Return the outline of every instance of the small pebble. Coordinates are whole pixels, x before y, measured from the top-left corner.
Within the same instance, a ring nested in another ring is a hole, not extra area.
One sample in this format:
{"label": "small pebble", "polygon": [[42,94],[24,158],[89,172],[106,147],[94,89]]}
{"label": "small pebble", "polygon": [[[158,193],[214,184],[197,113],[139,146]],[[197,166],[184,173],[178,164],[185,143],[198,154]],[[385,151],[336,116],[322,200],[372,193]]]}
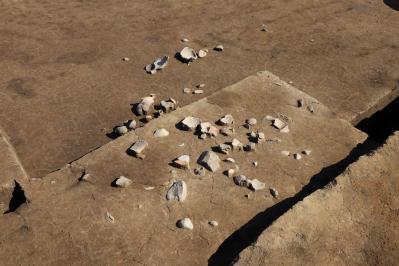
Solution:
{"label": "small pebble", "polygon": [[205,86],[205,84],[200,84],[195,87],[199,88],[204,88]]}
{"label": "small pebble", "polygon": [[246,123],[250,126],[253,126],[257,124],[257,122],[256,118],[251,118],[247,119]]}
{"label": "small pebble", "polygon": [[196,89],[198,90],[194,90],[193,93],[194,94],[203,94],[204,92],[204,90]]}
{"label": "small pebble", "polygon": [[120,126],[116,128],[115,131],[117,134],[121,136],[122,135],[126,134],[128,131],[127,127],[125,126]]}
{"label": "small pebble", "polygon": [[125,57],[121,59],[123,60],[121,61],[129,61],[131,59],[127,57]]}
{"label": "small pebble", "polygon": [[310,155],[311,154],[311,150],[307,150],[309,149],[305,150],[302,152],[302,153],[306,155]]}
{"label": "small pebble", "polygon": [[193,230],[193,225],[192,221],[188,218],[184,218],[180,220],[178,220],[176,224],[178,228],[186,229],[190,230]]}
{"label": "small pebble", "polygon": [[189,39],[185,38],[183,38],[182,37],[181,42],[189,42]]}
{"label": "small pebble", "polygon": [[116,187],[125,188],[131,185],[132,184],[132,180],[130,180],[130,179],[123,176],[121,176],[115,180],[114,183]]}
{"label": "small pebble", "polygon": [[188,94],[190,94],[192,92],[191,88],[184,88],[183,91],[183,93]]}
{"label": "small pebble", "polygon": [[130,120],[126,122],[126,126],[130,129],[136,129],[137,125],[137,122],[134,120]]}
{"label": "small pebble", "polygon": [[296,160],[300,160],[302,157],[299,153],[295,153],[294,156],[294,157]]}
{"label": "small pebble", "polygon": [[279,194],[277,190],[278,189],[276,189],[272,187],[271,189],[270,187],[270,194],[275,198],[277,198]]}
{"label": "small pebble", "polygon": [[217,45],[214,49],[215,51],[219,51],[220,52],[224,50],[224,46],[221,44]]}
{"label": "small pebble", "polygon": [[115,218],[108,212],[106,212],[105,219],[108,221],[106,222],[113,223],[115,222]]}
{"label": "small pebble", "polygon": [[198,57],[201,58],[205,57],[207,54],[207,52],[203,49],[202,49],[198,51]]}
{"label": "small pebble", "polygon": [[290,154],[290,152],[285,150],[280,152],[282,153],[281,154],[285,156],[289,156]]}
{"label": "small pebble", "polygon": [[229,163],[235,163],[235,160],[233,158],[229,157],[225,159],[222,161]]}
{"label": "small pebble", "polygon": [[258,166],[258,162],[256,161],[255,161],[252,163],[254,167],[257,167]]}
{"label": "small pebble", "polygon": [[218,222],[214,220],[212,220],[208,222],[208,224],[214,227],[217,227],[218,226]]}
{"label": "small pebble", "polygon": [[309,105],[308,108],[309,112],[314,113],[314,109],[313,105]]}

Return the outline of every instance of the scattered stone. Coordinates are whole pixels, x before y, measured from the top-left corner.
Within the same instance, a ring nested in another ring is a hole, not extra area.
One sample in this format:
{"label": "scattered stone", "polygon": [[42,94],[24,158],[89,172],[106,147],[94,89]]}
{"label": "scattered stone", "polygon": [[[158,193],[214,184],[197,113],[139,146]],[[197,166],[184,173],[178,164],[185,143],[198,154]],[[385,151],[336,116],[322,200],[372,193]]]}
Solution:
{"label": "scattered stone", "polygon": [[295,153],[294,156],[294,157],[296,160],[300,160],[302,157],[299,153]]}
{"label": "scattered stone", "polygon": [[153,190],[156,188],[153,186],[146,186],[145,188],[144,186],[144,190],[148,191]]}
{"label": "scattered stone", "polygon": [[287,124],[284,128],[280,129],[280,132],[283,133],[289,133],[290,132],[289,127]]}
{"label": "scattered stone", "polygon": [[306,155],[310,155],[312,151],[307,149],[302,152],[302,153]]}
{"label": "scattered stone", "polygon": [[205,86],[205,84],[201,83],[203,84],[199,84],[195,87],[200,88],[204,88]]}
{"label": "scattered stone", "polygon": [[256,161],[255,161],[252,163],[254,167],[257,167],[258,166],[258,162]]}
{"label": "scattered stone", "polygon": [[261,29],[261,31],[265,32],[269,31],[267,29],[267,26],[264,24],[262,24]]}
{"label": "scattered stone", "polygon": [[205,168],[201,166],[199,167],[194,169],[193,172],[196,176],[204,176],[205,174]]}
{"label": "scattered stone", "polygon": [[90,181],[91,177],[91,175],[87,173],[83,173],[83,174],[79,179],[79,181],[86,181],[86,182]]}
{"label": "scattered stone", "polygon": [[226,170],[225,172],[226,176],[228,176],[230,178],[234,177],[236,173],[236,169],[231,169],[233,168]]}
{"label": "scattered stone", "polygon": [[308,112],[314,113],[314,109],[313,105],[310,105],[306,108],[310,111]]}
{"label": "scattered stone", "polygon": [[232,158],[230,157],[225,159],[222,161],[229,163],[235,163],[235,160]]}
{"label": "scattered stone", "polygon": [[254,180],[250,180],[248,181],[249,185],[249,188],[254,191],[261,190],[265,189],[265,183],[262,182],[257,179],[252,179]]}
{"label": "scattered stone", "polygon": [[245,144],[244,150],[249,152],[251,151],[255,151],[256,149],[256,144],[252,142],[249,142],[246,146]]}
{"label": "scattered stone", "polygon": [[214,49],[215,51],[219,51],[220,52],[224,50],[224,46],[221,44],[217,45]]}
{"label": "scattered stone", "polygon": [[228,154],[228,153],[232,148],[233,147],[225,143],[222,144],[219,144],[218,149],[218,151],[224,154]]}
{"label": "scattered stone", "polygon": [[177,101],[172,98],[168,99],[170,100],[164,101],[164,100],[160,102],[160,106],[162,110],[166,113],[174,110],[177,108]]}
{"label": "scattered stone", "polygon": [[209,122],[202,122],[204,123],[200,123],[199,127],[198,125],[198,130],[201,135],[204,134],[206,134],[205,139],[206,137],[206,136],[215,137],[216,137],[218,133],[218,129],[215,127]]}
{"label": "scattered stone", "polygon": [[234,123],[234,119],[232,115],[230,114],[226,114],[228,115],[225,115],[218,120],[218,124],[221,125],[225,126],[230,125]]}
{"label": "scattered stone", "polygon": [[206,151],[202,153],[198,161],[198,163],[206,168],[212,172],[216,172],[220,167],[220,160],[217,154],[212,151]]}
{"label": "scattered stone", "polygon": [[300,108],[304,106],[305,104],[304,100],[303,99],[299,99],[298,101],[297,99],[297,106]]}
{"label": "scattered stone", "polygon": [[234,135],[235,131],[233,127],[223,127],[225,128],[221,128],[220,131],[221,134],[226,136],[230,136]]}
{"label": "scattered stone", "polygon": [[243,145],[239,140],[234,138],[231,143],[231,145],[233,148],[233,150],[241,150],[243,149]]}
{"label": "scattered stone", "polygon": [[177,225],[178,228],[186,229],[191,230],[193,230],[193,225],[192,221],[188,218],[183,218],[185,219],[178,220],[176,225]]}
{"label": "scattered stone", "polygon": [[114,183],[116,187],[125,188],[131,185],[132,184],[132,180],[123,176],[121,176],[115,180]]}
{"label": "scattered stone", "polygon": [[181,50],[180,55],[181,59],[186,62],[188,63],[193,61],[197,59],[198,58],[197,54],[195,50],[189,47],[185,47]]}
{"label": "scattered stone", "polygon": [[185,200],[187,196],[187,186],[185,182],[181,180],[177,181],[173,181],[172,185],[170,187],[167,192],[166,197],[167,200],[176,200],[181,202]]}
{"label": "scattered stone", "polygon": [[190,131],[194,131],[201,122],[201,119],[195,117],[189,116],[185,118],[181,121],[181,126],[182,126],[184,130]]}
{"label": "scattered stone", "polygon": [[287,126],[286,123],[281,120],[277,118],[274,120],[273,121],[273,126],[278,129],[280,130]]}
{"label": "scattered stone", "polygon": [[253,126],[257,124],[257,122],[256,118],[250,118],[246,120],[246,123],[248,126],[249,127]]}
{"label": "scattered stone", "polygon": [[207,138],[207,134],[204,133],[200,135],[199,138],[203,140]]}
{"label": "scattered stone", "polygon": [[189,155],[181,155],[173,161],[174,165],[179,168],[184,169],[188,169],[190,168],[189,163],[190,163],[190,159]]}
{"label": "scattered stone", "polygon": [[145,68],[146,72],[150,74],[154,74],[159,70],[161,70],[167,66],[169,58],[168,56],[163,56],[163,57],[156,59],[153,63],[146,66]]}
{"label": "scattered stone", "polygon": [[139,140],[135,142],[129,149],[137,158],[143,158],[142,153],[148,146],[149,145],[147,141],[143,140]]}
{"label": "scattered stone", "polygon": [[124,62],[131,60],[127,57],[125,57],[121,59],[123,60],[121,61],[126,61]]}
{"label": "scattered stone", "polygon": [[128,128],[125,126],[119,126],[115,129],[115,133],[116,133],[121,136],[127,133],[128,132]]}
{"label": "scattered stone", "polygon": [[198,51],[198,56],[199,58],[203,58],[207,55],[207,51],[206,51],[203,49],[202,49]]}
{"label": "scattered stone", "polygon": [[186,38],[182,38],[181,41],[184,42],[188,42],[190,41]]}
{"label": "scattered stone", "polygon": [[177,145],[180,147],[184,147],[185,145],[185,143],[182,143]]}
{"label": "scattered stone", "polygon": [[106,212],[105,218],[107,222],[112,223],[114,223],[115,222],[115,218],[108,212]]}
{"label": "scattered stone", "polygon": [[137,122],[134,120],[128,120],[125,124],[127,127],[128,128],[132,130],[133,130],[137,128]]}
{"label": "scattered stone", "polygon": [[153,116],[149,115],[146,115],[144,119],[146,123],[151,122],[149,121],[153,120]]}
{"label": "scattered stone", "polygon": [[256,143],[260,143],[265,141],[265,134],[262,132],[254,132],[252,131],[249,136],[249,140],[252,142]]}
{"label": "scattered stone", "polygon": [[154,137],[164,137],[169,136],[169,131],[164,128],[160,128],[162,129],[157,129],[154,133]]}
{"label": "scattered stone", "polygon": [[218,226],[218,222],[214,220],[212,220],[208,222],[208,224],[214,227],[217,227]]}
{"label": "scattered stone", "polygon": [[273,121],[277,118],[269,115],[266,115],[265,119],[271,121]]}
{"label": "scattered stone", "polygon": [[285,150],[281,151],[281,154],[285,156],[289,156],[290,154],[290,152]]}
{"label": "scattered stone", "polygon": [[247,177],[243,175],[238,175],[233,178],[235,184],[239,186],[248,187],[249,185]]}
{"label": "scattered stone", "polygon": [[184,88],[183,91],[185,94],[190,94],[192,92],[191,88]]}
{"label": "scattered stone", "polygon": [[154,103],[155,96],[154,95],[150,95],[152,96],[149,96],[142,98],[140,102],[136,105],[136,107],[135,111],[136,115],[143,115],[147,114],[153,105]]}
{"label": "scattered stone", "polygon": [[193,94],[203,94],[204,92],[204,90],[198,89],[197,89],[193,91]]}
{"label": "scattered stone", "polygon": [[277,190],[278,189],[276,189],[272,187],[271,189],[270,187],[270,194],[275,198],[277,198],[279,194]]}

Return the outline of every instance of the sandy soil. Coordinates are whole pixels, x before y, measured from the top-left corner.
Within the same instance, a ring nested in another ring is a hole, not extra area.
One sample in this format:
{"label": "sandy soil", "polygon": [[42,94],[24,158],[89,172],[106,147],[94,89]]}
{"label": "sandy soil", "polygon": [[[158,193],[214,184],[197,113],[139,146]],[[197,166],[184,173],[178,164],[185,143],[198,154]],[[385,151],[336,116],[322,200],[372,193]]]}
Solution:
{"label": "sandy soil", "polygon": [[[0,95],[0,123],[9,136],[28,173],[33,177],[40,177],[108,142],[106,135],[116,125],[131,117],[130,105],[151,91],[162,97],[176,97],[183,105],[192,102],[203,96],[184,95],[181,89],[205,82],[205,96],[260,70],[270,70],[321,101],[333,111],[349,121],[355,121],[358,117],[392,93],[398,79],[399,43],[399,16],[392,1],[363,1],[359,0],[322,2],[313,0],[267,1],[230,0],[226,1],[177,1],[173,0],[139,1],[61,1],[5,0],[0,7]],[[151,76],[144,72],[143,67],[165,53],[172,56],[185,45],[179,41],[183,36],[191,41],[186,44],[195,48],[212,47],[221,42],[225,47],[224,53],[213,53],[189,67],[175,60],[161,73]],[[260,31],[263,22],[267,25],[269,32]],[[121,57],[130,57],[130,62],[122,62]]]}

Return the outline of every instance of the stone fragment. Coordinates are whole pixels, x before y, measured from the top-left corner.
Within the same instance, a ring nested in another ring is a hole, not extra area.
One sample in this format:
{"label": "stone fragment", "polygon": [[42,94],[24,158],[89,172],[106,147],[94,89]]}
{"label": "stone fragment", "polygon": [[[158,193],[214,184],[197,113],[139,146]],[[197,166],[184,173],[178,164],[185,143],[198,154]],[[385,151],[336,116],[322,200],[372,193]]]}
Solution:
{"label": "stone fragment", "polygon": [[205,86],[206,85],[202,83],[200,84],[199,84],[195,87],[200,88],[204,88]]}
{"label": "stone fragment", "polygon": [[128,120],[125,124],[128,128],[132,130],[137,128],[137,124],[136,120]]}
{"label": "stone fragment", "polygon": [[126,57],[122,58],[123,59],[121,60],[126,62],[130,60],[130,59],[131,58]]}
{"label": "stone fragment", "polygon": [[154,137],[160,138],[158,137],[164,137],[169,136],[170,132],[169,134],[169,131],[164,128],[160,128],[162,129],[157,129],[154,133]]}
{"label": "stone fragment", "polygon": [[231,146],[225,143],[221,144],[219,144],[218,149],[218,151],[224,154],[228,154],[229,152],[232,148]]}
{"label": "stone fragment", "polygon": [[198,52],[198,57],[200,58],[204,58],[207,54],[207,53],[204,49],[200,49]]}
{"label": "stone fragment", "polygon": [[115,180],[114,183],[116,187],[125,188],[131,185],[132,184],[132,180],[123,176],[121,176]]}
{"label": "stone fragment", "polygon": [[187,196],[187,186],[185,182],[181,180],[177,180],[179,181],[174,181],[168,190],[166,195],[166,199],[169,200],[176,200],[181,202],[185,200]]}
{"label": "stone fragment", "polygon": [[258,162],[256,161],[255,161],[251,164],[255,167],[259,166],[258,165]]}
{"label": "stone fragment", "polygon": [[257,123],[257,122],[256,118],[250,118],[246,120],[246,124],[250,127],[256,125]]}
{"label": "stone fragment", "polygon": [[191,88],[184,88],[183,91],[185,94],[190,94],[192,92]]}
{"label": "stone fragment", "polygon": [[285,156],[289,156],[290,154],[290,152],[285,150],[281,151],[281,154]]}
{"label": "stone fragment", "polygon": [[235,131],[233,127],[223,127],[225,128],[221,128],[220,131],[221,134],[226,136],[230,136],[234,135]]}
{"label": "stone fragment", "polygon": [[176,224],[178,228],[186,229],[191,230],[193,230],[193,225],[192,221],[188,218],[184,218],[182,219],[177,221],[177,224]]}
{"label": "stone fragment", "polygon": [[218,124],[221,125],[225,126],[230,125],[234,123],[234,119],[232,115],[231,114],[227,114],[225,115],[218,120]]}
{"label": "stone fragment", "polygon": [[186,38],[182,38],[181,41],[184,42],[188,42],[190,41]]}
{"label": "stone fragment", "polygon": [[230,157],[225,159],[222,161],[229,163],[235,163],[235,160],[232,158]]}
{"label": "stone fragment", "polygon": [[220,52],[224,50],[224,46],[222,44],[218,44],[214,49],[215,51],[219,51]]}
{"label": "stone fragment", "polygon": [[247,177],[243,175],[238,175],[233,178],[235,184],[239,186],[248,187],[249,185]]}
{"label": "stone fragment", "polygon": [[142,98],[140,102],[136,105],[135,111],[136,115],[143,115],[147,114],[153,105],[154,103],[155,96],[154,95],[150,95],[152,96],[149,96]]}
{"label": "stone fragment", "polygon": [[125,126],[119,126],[115,129],[115,133],[116,133],[121,136],[127,133],[128,132],[128,128]]}
{"label": "stone fragment", "polygon": [[231,168],[231,169],[226,170],[225,173],[227,177],[231,178],[235,176],[236,174],[236,169]]}
{"label": "stone fragment", "polygon": [[107,222],[112,223],[114,223],[115,222],[115,218],[110,214],[112,213],[106,212],[105,218]]}
{"label": "stone fragment", "polygon": [[305,104],[304,100],[303,99],[299,99],[298,101],[297,99],[297,106],[300,108],[304,106]]}
{"label": "stone fragment", "polygon": [[173,161],[174,165],[179,168],[184,169],[188,169],[190,168],[189,163],[190,165],[190,159],[189,155],[181,155]]}
{"label": "stone fragment", "polygon": [[204,122],[199,124],[198,129],[199,133],[204,134],[211,137],[216,137],[218,133],[218,129],[215,127],[209,122]]}
{"label": "stone fragment", "polygon": [[193,172],[196,176],[204,176],[205,174],[205,168],[201,166],[199,167],[194,169]]}
{"label": "stone fragment", "polygon": [[308,149],[305,150],[301,152],[306,155],[310,155],[312,151]]}
{"label": "stone fragment", "polygon": [[271,121],[273,121],[277,118],[269,115],[266,115],[265,119]]}
{"label": "stone fragment", "polygon": [[193,94],[203,94],[204,92],[204,90],[198,89],[197,89],[193,91]]}
{"label": "stone fragment", "polygon": [[214,220],[212,220],[208,222],[208,224],[214,227],[217,227],[218,226],[218,222]]}
{"label": "stone fragment", "polygon": [[256,149],[256,144],[252,142],[249,142],[246,146],[245,144],[244,150],[249,152],[251,151],[255,151]]}
{"label": "stone fragment", "polygon": [[265,32],[269,31],[267,29],[267,26],[264,24],[262,24],[261,29],[261,31]]}
{"label": "stone fragment", "polygon": [[309,112],[314,113],[314,109],[313,105],[310,104],[307,108],[309,111]]}
{"label": "stone fragment", "polygon": [[231,143],[231,145],[233,148],[233,150],[241,150],[243,149],[243,145],[239,140],[234,138]]}
{"label": "stone fragment", "polygon": [[201,134],[200,134],[199,138],[203,140],[207,138],[207,134],[205,133]]}
{"label": "stone fragment", "polygon": [[153,120],[153,116],[149,115],[146,115],[144,119],[146,123],[151,122],[149,121]]}
{"label": "stone fragment", "polygon": [[163,100],[161,101],[159,106],[160,106],[162,110],[166,113],[174,110],[177,108],[177,101],[172,98],[169,98],[171,99],[165,101]]}
{"label": "stone fragment", "polygon": [[277,198],[279,194],[277,190],[278,189],[276,189],[272,187],[271,189],[270,187],[270,194],[275,198]]}
{"label": "stone fragment", "polygon": [[265,183],[262,182],[257,179],[252,179],[254,180],[250,180],[248,181],[249,185],[249,188],[254,191],[261,190],[265,189]]}
{"label": "stone fragment", "polygon": [[148,147],[148,142],[144,140],[139,140],[135,142],[129,149],[136,157],[140,158],[143,156],[140,156],[144,150]]}
{"label": "stone fragment", "polygon": [[193,61],[197,59],[198,57],[196,52],[193,48],[187,47],[185,47],[181,50],[180,55],[181,59],[186,62],[188,63]]}
{"label": "stone fragment", "polygon": [[153,186],[146,186],[145,188],[144,186],[144,190],[148,191],[153,190],[156,188]]}
{"label": "stone fragment", "polygon": [[217,154],[212,151],[206,151],[202,153],[198,161],[198,163],[206,168],[210,171],[212,172],[216,172],[220,167],[220,160]]}
{"label": "stone fragment", "polygon": [[295,153],[294,156],[294,157],[296,160],[300,160],[302,157],[299,153]]}
{"label": "stone fragment", "polygon": [[290,132],[289,127],[287,124],[284,128],[280,129],[280,132],[283,133],[289,133]]}
{"label": "stone fragment", "polygon": [[180,122],[183,129],[189,131],[194,131],[201,122],[201,119],[195,117],[189,116],[185,118]]}
{"label": "stone fragment", "polygon": [[90,181],[91,177],[91,175],[87,173],[83,173],[81,177],[80,176],[79,181],[87,181],[85,182]]}
{"label": "stone fragment", "polygon": [[146,72],[150,74],[154,74],[159,70],[161,70],[167,66],[169,58],[168,56],[163,56],[163,57],[156,59],[153,63],[146,66],[145,68]]}
{"label": "stone fragment", "polygon": [[273,126],[276,128],[280,130],[283,129],[286,125],[287,124],[278,118],[276,118],[273,122]]}

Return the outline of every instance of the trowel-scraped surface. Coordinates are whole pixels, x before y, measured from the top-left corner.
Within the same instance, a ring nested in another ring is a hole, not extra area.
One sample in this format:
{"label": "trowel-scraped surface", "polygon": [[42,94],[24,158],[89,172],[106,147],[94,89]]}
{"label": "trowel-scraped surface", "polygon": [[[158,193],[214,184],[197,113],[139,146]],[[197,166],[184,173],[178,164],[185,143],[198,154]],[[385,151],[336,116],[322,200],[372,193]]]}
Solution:
{"label": "trowel-scraped surface", "polygon": [[[1,238],[0,254],[5,265],[22,264],[94,264],[195,265],[204,265],[225,239],[258,213],[295,193],[324,167],[332,165],[346,156],[366,138],[365,134],[352,127],[348,122],[339,119],[315,99],[299,91],[268,72],[260,72],[218,92],[209,97],[179,109],[150,122],[143,127],[119,138],[40,180],[32,181],[30,197],[31,203],[13,213],[0,217],[0,229],[7,228],[9,233]],[[206,171],[204,176],[196,176],[192,172],[201,153],[220,143],[231,141],[233,137],[247,144],[249,130],[243,126],[245,119],[255,117],[258,122],[251,130],[263,131],[267,140],[279,138],[282,142],[266,141],[258,145],[255,152],[230,151],[228,155],[217,153],[220,159],[234,157],[240,173],[278,189],[279,197],[275,200],[267,189],[254,192],[234,184],[233,180],[221,173],[235,165],[221,161],[221,169],[213,173]],[[212,124],[225,114],[231,114],[235,120],[235,135],[231,137],[219,136],[201,141],[193,132],[179,130],[178,124],[184,117],[193,116]],[[173,180],[184,180],[187,185],[187,196],[184,202],[166,201],[166,194]],[[126,152],[132,144],[139,139],[146,140],[149,144],[143,160],[131,156]],[[267,115],[289,118],[290,132],[285,134],[272,127]],[[190,156],[190,170],[173,168],[170,164],[173,159],[185,154]],[[282,150],[299,152],[305,149],[312,149],[312,154],[299,161],[281,154]],[[122,175],[134,181],[128,188],[112,188],[111,181]],[[194,226],[194,230],[181,230],[176,227],[177,219],[190,218]],[[296,107],[299,97],[314,105],[314,114],[305,109]],[[164,128],[170,132],[169,136],[157,139],[152,133],[158,128]],[[91,174],[87,182],[77,182],[82,173]],[[220,225],[213,227],[207,223],[213,219]],[[258,161],[258,167],[253,166],[252,161]]]}
{"label": "trowel-scraped surface", "polygon": [[399,189],[399,132],[396,132],[387,142],[384,146],[373,153],[362,157],[356,162],[349,166],[345,172],[336,178],[336,185],[328,189],[319,190],[306,198],[267,228],[254,245],[249,247],[240,254],[240,259],[237,265],[397,265],[399,258],[399,225],[398,221],[399,209],[399,198],[397,193]]}

